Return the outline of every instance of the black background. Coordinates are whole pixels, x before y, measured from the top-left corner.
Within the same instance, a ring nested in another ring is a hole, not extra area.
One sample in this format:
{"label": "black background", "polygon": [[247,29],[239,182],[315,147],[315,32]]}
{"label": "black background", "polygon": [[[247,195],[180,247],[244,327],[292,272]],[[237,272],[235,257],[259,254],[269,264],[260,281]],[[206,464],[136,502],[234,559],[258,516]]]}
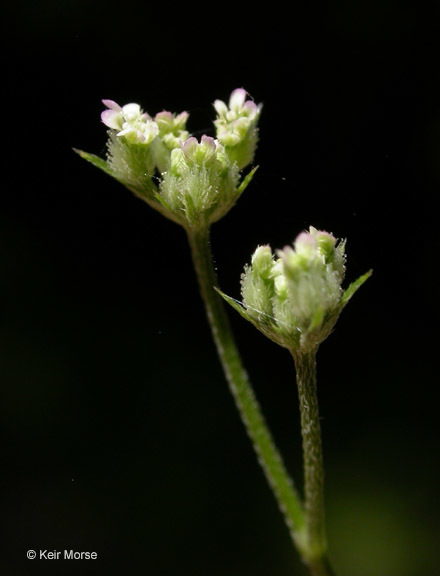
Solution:
{"label": "black background", "polygon": [[[328,531],[331,556],[339,576],[433,576],[439,573],[438,375],[434,370],[436,350],[437,267],[435,201],[440,185],[439,5],[378,1],[307,3],[280,8],[275,4],[154,4],[137,2],[21,1],[4,7],[2,47],[4,165],[0,222],[0,443],[1,572],[6,576],[41,574],[178,574],[182,576],[277,576],[305,574],[245,434],[219,366],[197,290],[184,233],[71,151],[73,147],[104,155],[106,135],[100,117],[102,98],[139,103],[152,115],[163,109],[190,112],[188,127],[194,135],[212,134],[213,101],[242,86],[263,106],[256,162],[261,168],[237,205],[212,231],[212,247],[222,290],[239,298],[239,275],[258,243],[282,247],[311,224],[347,239],[347,283],[372,267],[375,273],[344,311],[336,331],[319,351],[318,379],[325,454]],[[289,356],[232,313],[237,339],[263,409],[297,485],[301,486],[301,448],[293,366]],[[95,550],[99,558],[93,562],[26,560],[26,550]]]}

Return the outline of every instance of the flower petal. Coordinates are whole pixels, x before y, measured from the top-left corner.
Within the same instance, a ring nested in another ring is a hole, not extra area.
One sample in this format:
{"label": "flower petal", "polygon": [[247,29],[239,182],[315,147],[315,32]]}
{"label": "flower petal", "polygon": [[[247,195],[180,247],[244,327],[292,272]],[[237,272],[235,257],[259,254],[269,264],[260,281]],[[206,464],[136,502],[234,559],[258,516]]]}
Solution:
{"label": "flower petal", "polygon": [[243,107],[243,111],[246,111],[250,117],[254,118],[258,113],[259,112],[258,107],[253,101],[249,100],[247,101],[246,101]]}
{"label": "flower petal", "polygon": [[167,111],[163,110],[165,111],[160,112],[155,115],[154,120],[159,123],[170,124],[173,122],[173,115],[171,112]]}
{"label": "flower petal", "polygon": [[112,110],[119,111],[123,110],[122,109],[121,106],[114,101],[109,99],[103,99],[102,102],[108,108]]}
{"label": "flower petal", "polygon": [[211,148],[214,152],[216,149],[216,144],[215,139],[211,137],[206,135],[202,135],[201,140],[201,144],[208,148]]}
{"label": "flower petal", "polygon": [[175,119],[175,123],[179,128],[183,129],[189,117],[189,113],[185,111],[184,111],[177,115],[177,116]]}
{"label": "flower petal", "polygon": [[192,136],[187,139],[181,146],[182,150],[187,157],[191,157],[196,149],[198,145],[198,143],[197,138],[196,138]]}
{"label": "flower petal", "polygon": [[228,109],[227,105],[223,101],[219,100],[215,100],[214,104],[213,105],[216,111],[219,116],[223,116],[227,113]]}
{"label": "flower petal", "polygon": [[134,103],[130,103],[122,107],[122,111],[124,115],[127,120],[134,119],[139,116],[141,115],[141,109],[139,104]]}
{"label": "flower petal", "polygon": [[238,88],[240,89],[235,89],[231,94],[229,102],[229,108],[232,110],[236,110],[236,111],[240,110],[243,106],[246,100],[246,95],[247,95],[246,91],[242,88]]}
{"label": "flower petal", "polygon": [[120,130],[122,122],[122,117],[121,112],[110,109],[106,109],[101,114],[101,119],[104,124],[110,128]]}

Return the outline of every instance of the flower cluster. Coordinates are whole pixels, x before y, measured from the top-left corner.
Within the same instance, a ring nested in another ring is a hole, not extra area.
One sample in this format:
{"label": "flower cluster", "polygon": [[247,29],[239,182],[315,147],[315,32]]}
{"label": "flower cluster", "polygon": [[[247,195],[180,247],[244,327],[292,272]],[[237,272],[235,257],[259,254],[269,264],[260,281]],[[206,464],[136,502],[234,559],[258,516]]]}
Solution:
{"label": "flower cluster", "polygon": [[122,106],[111,100],[102,100],[106,108],[101,115],[101,120],[108,128],[107,157],[105,161],[96,156],[80,151],[82,156],[112,176],[153,207],[172,220],[186,227],[208,226],[223,216],[234,204],[251,180],[255,169],[241,179],[240,171],[253,162],[257,139],[257,122],[262,108],[247,98],[245,89],[237,89],[230,95],[229,106],[217,99],[214,104],[217,116],[214,122],[215,138],[203,134],[200,142],[187,131],[186,124],[189,116],[186,111],[176,114],[164,110],[152,117],[135,102]]}
{"label": "flower cluster", "polygon": [[149,145],[159,133],[158,124],[146,113],[144,113],[139,105],[135,103],[128,104],[122,107],[112,100],[107,99],[102,102],[108,108],[102,112],[101,119],[104,124],[111,129],[117,131],[117,136],[125,138],[127,142],[134,144]]}
{"label": "flower cluster", "polygon": [[368,277],[370,272],[361,277],[346,290],[341,289],[345,274],[345,242],[339,242],[332,234],[310,227],[309,232],[302,232],[295,240],[293,245],[277,251],[275,257],[270,246],[259,246],[252,257],[251,264],[246,266],[241,280],[242,296],[242,304],[222,294],[227,301],[269,338],[292,351],[305,351],[315,349],[331,332],[343,308],[357,289]]}
{"label": "flower cluster", "polygon": [[236,89],[231,94],[228,105],[219,99],[214,102],[214,107],[218,115],[215,123],[218,140],[226,147],[231,158],[236,161],[240,168],[244,167],[250,162],[254,155],[258,139],[258,134],[257,123],[261,113],[262,105],[257,105],[251,100],[247,100],[247,92],[243,89]]}
{"label": "flower cluster", "polygon": [[184,214],[187,222],[193,227],[200,227],[216,221],[228,211],[242,192],[239,182],[239,174],[238,167],[230,161],[223,145],[213,138],[204,135],[199,143],[195,137],[189,138],[177,148],[172,150],[169,170],[164,174],[160,186],[162,204],[174,214]]}

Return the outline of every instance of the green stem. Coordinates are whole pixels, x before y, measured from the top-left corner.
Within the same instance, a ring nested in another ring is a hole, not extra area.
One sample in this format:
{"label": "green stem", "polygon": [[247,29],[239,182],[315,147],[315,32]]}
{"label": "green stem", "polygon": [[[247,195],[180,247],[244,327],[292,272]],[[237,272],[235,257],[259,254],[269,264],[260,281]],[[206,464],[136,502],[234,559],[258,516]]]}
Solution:
{"label": "green stem", "polygon": [[213,266],[209,240],[209,229],[187,230],[194,265],[212,333],[225,374],[245,427],[252,441],[260,463],[282,511],[294,542],[303,556],[305,546],[305,520],[302,505],[269,431],[241,360],[222,300],[213,288],[217,285],[217,277]]}
{"label": "green stem", "polygon": [[296,374],[301,416],[301,429],[303,445],[304,483],[304,503],[307,539],[307,550],[305,560],[313,576],[332,576],[333,573],[327,559],[327,544],[325,528],[324,507],[324,475],[321,434],[316,382],[316,349],[306,352],[292,351],[296,369]]}
{"label": "green stem", "polygon": [[309,568],[311,576],[336,576],[332,569],[327,559],[323,557],[323,559],[313,561],[313,562],[309,563]]}

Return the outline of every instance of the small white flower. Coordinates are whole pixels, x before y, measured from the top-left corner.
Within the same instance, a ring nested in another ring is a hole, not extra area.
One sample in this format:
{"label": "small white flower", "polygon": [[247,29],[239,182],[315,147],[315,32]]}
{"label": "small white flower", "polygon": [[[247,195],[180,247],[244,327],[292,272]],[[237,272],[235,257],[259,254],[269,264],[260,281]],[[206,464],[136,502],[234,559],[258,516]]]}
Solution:
{"label": "small white flower", "polygon": [[231,93],[228,105],[219,99],[214,102],[214,107],[217,113],[217,120],[214,122],[217,129],[217,139],[226,146],[234,146],[242,142],[246,137],[250,129],[254,128],[258,120],[261,110],[261,105],[257,105],[251,100],[246,100],[247,94],[244,89],[240,88],[235,90]]}
{"label": "small white flower", "polygon": [[135,144],[143,144],[148,145],[155,139],[159,132],[159,128],[157,124],[147,113],[143,112],[139,104],[133,103],[128,104],[122,107],[112,100],[105,99],[101,102],[108,107],[101,113],[101,119],[104,124],[110,128],[117,131],[117,137],[123,137],[129,142]]}
{"label": "small white flower", "polygon": [[199,165],[208,163],[216,156],[217,146],[218,143],[211,137],[203,135],[200,142],[200,144],[195,137],[190,137],[183,143],[180,145],[185,156],[189,161]]}
{"label": "small white flower", "polygon": [[189,115],[186,111],[179,113],[181,114],[176,115],[168,111],[163,111],[155,115],[154,120],[157,124],[159,129],[159,136],[169,150],[178,147],[181,141],[185,141],[190,136],[186,129],[186,125]]}

